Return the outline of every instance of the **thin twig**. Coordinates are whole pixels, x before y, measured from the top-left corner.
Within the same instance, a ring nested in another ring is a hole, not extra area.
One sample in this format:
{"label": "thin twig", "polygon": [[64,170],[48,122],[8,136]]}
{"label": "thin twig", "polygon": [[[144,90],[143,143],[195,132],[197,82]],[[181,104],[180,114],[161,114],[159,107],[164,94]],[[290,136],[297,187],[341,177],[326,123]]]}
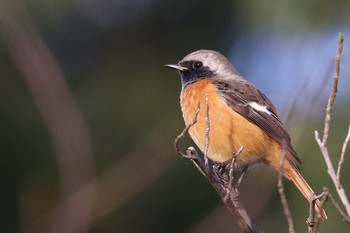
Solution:
{"label": "thin twig", "polygon": [[341,169],[344,161],[345,154],[349,140],[350,140],[350,126],[349,124],[348,132],[343,144],[340,158],[338,165],[337,172],[337,178],[339,184],[340,182]]}
{"label": "thin twig", "polygon": [[284,191],[284,186],[282,181],[283,175],[283,168],[285,157],[285,152],[284,148],[283,148],[279,166],[278,186],[279,193],[281,198],[281,202],[283,206],[285,216],[286,216],[288,222],[289,230],[290,233],[295,233],[293,221],[292,217]]}
{"label": "thin twig", "polygon": [[309,227],[308,232],[310,233],[312,232],[315,225],[315,204],[317,199],[314,197],[316,196],[313,192],[313,196],[310,201],[309,212],[309,216],[306,222],[307,222],[307,223]]}
{"label": "thin twig", "polygon": [[205,94],[206,109],[205,113],[205,117],[207,124],[205,134],[206,138],[205,142],[205,146],[204,161],[207,168],[209,168],[208,153],[209,146],[209,142],[210,124],[209,111],[208,94]]}
{"label": "thin twig", "polygon": [[[249,167],[249,165],[246,165],[243,169],[241,174],[235,186],[235,189],[238,189],[239,188],[244,177]],[[243,149],[243,146],[240,148]]]}
{"label": "thin twig", "polygon": [[195,112],[194,118],[193,118],[192,122],[185,127],[181,133],[181,134],[177,136],[174,142],[174,147],[177,154],[181,157],[190,159],[187,155],[182,152],[179,147],[179,142],[184,138],[186,134],[193,125],[197,122],[197,118],[200,110],[200,102],[198,102],[198,106]]}
{"label": "thin twig", "polygon": [[342,220],[349,224],[350,224],[350,217],[348,216],[343,212],[338,204],[333,197],[329,191],[328,194],[328,195],[332,203],[335,207],[337,210],[339,214],[342,218]]}
{"label": "thin twig", "polygon": [[207,165],[206,167],[202,160],[200,156],[198,154],[194,147],[190,146],[186,151],[186,154],[184,158],[190,159],[194,164],[197,168],[202,174],[205,177],[209,180],[211,180],[212,176],[210,169],[208,169]]}
{"label": "thin twig", "polygon": [[339,33],[338,42],[338,49],[337,54],[335,58],[335,68],[333,86],[331,93],[329,97],[327,106],[326,111],[325,125],[323,137],[322,142],[323,145],[326,146],[329,133],[329,127],[332,114],[332,110],[334,101],[336,97],[337,93],[338,82],[340,69],[340,61],[341,55],[343,48],[343,41],[344,39],[342,33]]}

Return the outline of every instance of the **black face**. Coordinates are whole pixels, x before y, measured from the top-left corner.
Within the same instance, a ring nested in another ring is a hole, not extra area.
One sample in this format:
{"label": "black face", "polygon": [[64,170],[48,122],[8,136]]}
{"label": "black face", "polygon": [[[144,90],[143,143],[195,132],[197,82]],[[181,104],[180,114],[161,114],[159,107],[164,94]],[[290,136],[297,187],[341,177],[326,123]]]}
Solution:
{"label": "black face", "polygon": [[189,70],[180,71],[181,78],[183,89],[189,85],[203,79],[210,78],[214,76],[214,72],[210,71],[209,67],[202,65],[204,64],[200,61],[183,61],[185,62],[180,62],[179,65],[188,69]]}

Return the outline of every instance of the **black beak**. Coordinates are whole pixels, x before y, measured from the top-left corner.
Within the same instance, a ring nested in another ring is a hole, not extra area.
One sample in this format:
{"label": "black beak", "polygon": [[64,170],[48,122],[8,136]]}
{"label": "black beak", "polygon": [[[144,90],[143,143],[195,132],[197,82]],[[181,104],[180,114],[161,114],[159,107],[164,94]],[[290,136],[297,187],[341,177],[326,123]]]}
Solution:
{"label": "black beak", "polygon": [[164,66],[170,68],[180,71],[184,72],[182,71],[188,71],[188,68],[180,66],[181,65],[175,64],[167,64]]}

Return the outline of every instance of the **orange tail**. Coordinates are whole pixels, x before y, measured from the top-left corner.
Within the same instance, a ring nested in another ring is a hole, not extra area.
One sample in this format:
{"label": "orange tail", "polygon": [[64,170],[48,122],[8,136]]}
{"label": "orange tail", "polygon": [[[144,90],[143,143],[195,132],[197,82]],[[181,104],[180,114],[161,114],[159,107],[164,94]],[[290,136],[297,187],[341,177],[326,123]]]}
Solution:
{"label": "orange tail", "polygon": [[[287,173],[287,178],[294,182],[294,183],[296,186],[308,201],[310,201],[311,194],[314,192],[305,180],[301,175],[298,170],[291,165],[291,167],[289,163],[290,168]],[[320,213],[321,216],[323,220],[327,219],[328,218],[326,213],[325,210],[320,208],[320,201],[318,200],[317,199],[315,204],[316,204],[315,208],[318,213]]]}

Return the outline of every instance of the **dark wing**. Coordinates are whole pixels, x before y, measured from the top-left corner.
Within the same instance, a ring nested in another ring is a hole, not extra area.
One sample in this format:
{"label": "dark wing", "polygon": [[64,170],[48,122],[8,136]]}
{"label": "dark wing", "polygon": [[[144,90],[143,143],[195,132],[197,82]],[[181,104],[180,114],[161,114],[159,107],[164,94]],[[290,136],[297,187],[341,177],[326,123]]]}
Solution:
{"label": "dark wing", "polygon": [[267,134],[286,148],[301,165],[301,161],[291,144],[291,140],[289,135],[278,116],[276,109],[265,95],[258,90],[253,84],[243,79],[234,79],[232,80],[227,80],[213,81],[212,83],[217,89],[217,93],[224,99],[228,106],[251,122],[258,126]]}

